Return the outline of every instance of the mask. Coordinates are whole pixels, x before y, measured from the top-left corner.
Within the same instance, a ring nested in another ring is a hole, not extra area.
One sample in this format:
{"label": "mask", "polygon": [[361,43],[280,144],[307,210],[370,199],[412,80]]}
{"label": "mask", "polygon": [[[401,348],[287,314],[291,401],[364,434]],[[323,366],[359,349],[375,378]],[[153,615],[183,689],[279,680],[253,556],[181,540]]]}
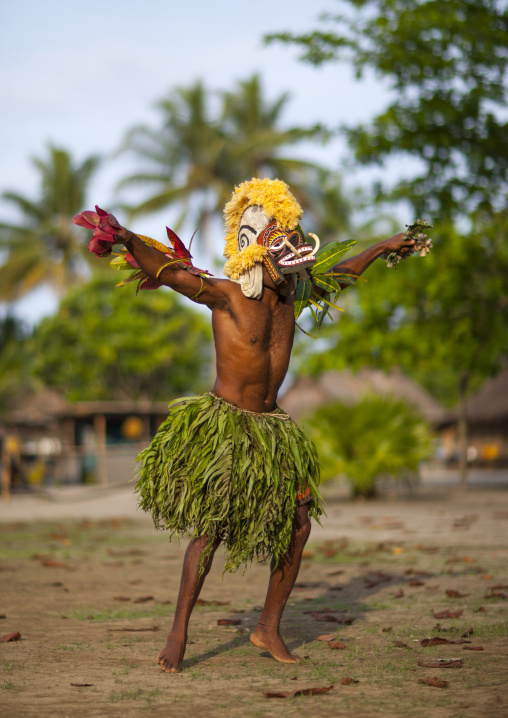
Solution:
{"label": "mask", "polygon": [[268,253],[264,260],[265,266],[272,280],[276,286],[284,282],[287,277],[283,275],[299,273],[306,277],[305,269],[316,262],[315,255],[319,248],[319,239],[313,234],[311,242],[307,242],[299,225],[295,230],[286,232],[278,228],[276,220],[272,220],[259,234],[256,242],[267,249]]}

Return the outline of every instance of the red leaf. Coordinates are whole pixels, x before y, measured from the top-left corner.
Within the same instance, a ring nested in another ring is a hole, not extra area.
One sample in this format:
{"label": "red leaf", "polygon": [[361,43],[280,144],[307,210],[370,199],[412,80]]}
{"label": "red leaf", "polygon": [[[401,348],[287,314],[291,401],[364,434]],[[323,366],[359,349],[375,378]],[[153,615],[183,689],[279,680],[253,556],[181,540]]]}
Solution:
{"label": "red leaf", "polygon": [[483,646],[464,646],[463,650],[484,651],[482,650],[484,650]]}
{"label": "red leaf", "polygon": [[419,679],[418,682],[420,684],[427,685],[432,687],[443,688],[447,688],[449,685],[448,681],[442,680],[436,677],[431,678]]}
{"label": "red leaf", "polygon": [[224,619],[219,619],[216,623],[220,626],[224,626],[237,625],[241,624],[241,619],[232,619],[226,618]]}
{"label": "red leaf", "polygon": [[21,639],[21,634],[18,632],[13,632],[0,637],[0,642],[8,642],[17,641]]}
{"label": "red leaf", "polygon": [[418,666],[422,667],[443,668],[459,668],[463,667],[463,663],[462,659],[440,659],[433,662],[418,662]]}
{"label": "red leaf", "polygon": [[346,649],[347,648],[346,644],[343,643],[339,641],[330,641],[332,640],[328,641],[328,645],[331,649],[338,650]]}
{"label": "red leaf", "polygon": [[412,587],[417,587],[425,585],[425,584],[423,581],[419,580],[411,580],[408,585]]}
{"label": "red leaf", "polygon": [[358,684],[359,682],[359,680],[354,679],[350,677],[345,677],[341,679],[341,685],[345,685]]}
{"label": "red leaf", "polygon": [[482,606],[479,607],[479,608],[473,611],[473,612],[478,613],[483,613],[487,610]]}
{"label": "red leaf", "polygon": [[175,256],[179,259],[185,260],[189,260],[187,264],[191,264],[190,260],[192,259],[192,256],[176,233],[172,230],[166,226],[167,235],[171,242]]}
{"label": "red leaf", "polygon": [[463,611],[464,610],[460,610],[454,611],[445,610],[443,611],[433,612],[433,614],[434,618],[438,619],[449,618],[451,619],[458,618],[462,615]]}
{"label": "red leaf", "polygon": [[113,599],[119,601],[129,601],[132,599],[129,597],[124,596],[120,595],[116,595],[118,596],[114,596]]}
{"label": "red leaf", "polygon": [[326,693],[334,688],[334,684],[328,686],[310,687],[312,688],[301,689],[290,691],[286,691],[268,692],[264,693],[264,698],[291,698],[300,695],[312,696]]}

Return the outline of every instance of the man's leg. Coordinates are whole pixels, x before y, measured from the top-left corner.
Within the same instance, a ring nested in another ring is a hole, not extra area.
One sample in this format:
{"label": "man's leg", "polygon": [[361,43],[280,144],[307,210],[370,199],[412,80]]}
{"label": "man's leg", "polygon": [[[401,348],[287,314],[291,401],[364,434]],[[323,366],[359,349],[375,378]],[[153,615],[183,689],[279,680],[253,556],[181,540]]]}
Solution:
{"label": "man's leg", "polygon": [[157,661],[165,672],[175,673],[180,671],[186,647],[188,625],[191,613],[202,587],[205,578],[211,567],[214,554],[221,540],[216,541],[202,573],[199,575],[200,558],[208,543],[208,536],[192,539],[187,549],[185,556],[179,593],[172,629],[168,636],[166,645],[158,655]]}
{"label": "man's leg", "polygon": [[279,627],[282,614],[299,572],[303,550],[310,534],[311,525],[308,513],[308,505],[299,506],[296,513],[291,541],[287,553],[281,557],[276,567],[272,561],[271,567],[272,571],[264,608],[260,616],[258,624],[250,639],[254,645],[270,652],[276,660],[286,663],[298,663],[302,660],[297,656],[292,654],[284,643],[279,632]]}

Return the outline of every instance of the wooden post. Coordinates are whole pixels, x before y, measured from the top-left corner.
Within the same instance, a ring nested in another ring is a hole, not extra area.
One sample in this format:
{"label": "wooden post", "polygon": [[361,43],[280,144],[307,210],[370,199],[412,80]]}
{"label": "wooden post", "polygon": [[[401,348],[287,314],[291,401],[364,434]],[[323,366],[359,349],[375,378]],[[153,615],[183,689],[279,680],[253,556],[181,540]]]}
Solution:
{"label": "wooden post", "polygon": [[94,428],[96,440],[97,452],[97,475],[99,483],[103,485],[108,485],[108,479],[107,455],[106,440],[106,417],[102,414],[98,414],[94,416]]}
{"label": "wooden post", "polygon": [[9,437],[5,436],[2,445],[1,480],[1,495],[3,500],[7,502],[10,500],[10,485],[11,481],[10,470],[10,457],[8,449],[8,445]]}

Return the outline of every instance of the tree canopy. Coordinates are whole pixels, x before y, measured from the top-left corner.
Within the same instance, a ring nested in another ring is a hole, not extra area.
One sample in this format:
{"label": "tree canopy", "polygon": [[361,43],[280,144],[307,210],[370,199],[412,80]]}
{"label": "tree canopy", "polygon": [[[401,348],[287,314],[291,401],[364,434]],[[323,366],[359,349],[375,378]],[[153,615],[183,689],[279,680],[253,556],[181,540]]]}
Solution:
{"label": "tree canopy", "polygon": [[47,159],[34,158],[33,163],[39,175],[40,185],[38,198],[30,199],[23,195],[12,191],[5,192],[3,196],[21,215],[20,223],[0,223],[0,248],[6,251],[6,259],[0,270],[0,300],[13,301],[28,293],[40,285],[48,284],[60,295],[86,275],[86,264],[88,257],[84,233],[72,223],[72,217],[84,208],[89,183],[98,166],[99,160],[97,156],[90,157],[77,164],[66,150],[49,145]]}
{"label": "tree canopy", "polygon": [[267,42],[280,41],[296,45],[303,49],[302,60],[317,65],[334,61],[349,61],[359,77],[368,69],[389,83],[389,103],[384,111],[364,125],[347,128],[348,139],[358,161],[363,164],[381,164],[389,157],[417,157],[422,168],[411,181],[400,182],[395,188],[379,186],[377,195],[394,199],[405,198],[412,202],[420,216],[426,213],[451,216],[480,209],[492,211],[503,209],[508,188],[508,145],[506,139],[508,128],[504,111],[507,99],[508,37],[508,8],[506,2],[490,0],[340,0],[341,14],[324,14],[320,27],[307,33],[282,32],[267,36]]}
{"label": "tree canopy", "polygon": [[211,349],[211,333],[207,317],[183,304],[174,292],[160,290],[136,296],[132,286],[120,289],[114,289],[110,272],[105,276],[99,276],[69,294],[62,302],[56,315],[43,320],[35,330],[31,346],[34,359],[33,373],[48,386],[61,390],[69,400],[130,399],[168,400],[189,391],[195,393],[206,386],[210,373]]}

